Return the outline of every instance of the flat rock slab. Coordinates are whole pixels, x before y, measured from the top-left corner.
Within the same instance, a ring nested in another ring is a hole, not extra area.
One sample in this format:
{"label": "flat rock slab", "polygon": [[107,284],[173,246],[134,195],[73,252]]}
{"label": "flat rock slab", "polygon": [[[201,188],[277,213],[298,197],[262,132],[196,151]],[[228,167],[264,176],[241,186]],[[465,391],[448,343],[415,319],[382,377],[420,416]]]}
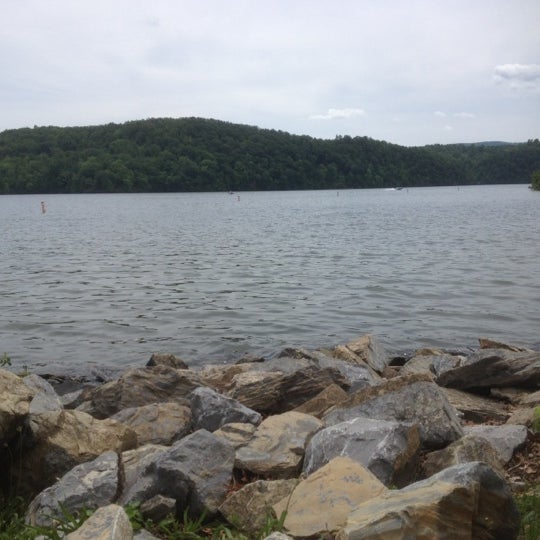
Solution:
{"label": "flat rock slab", "polygon": [[336,457],[298,484],[290,497],[285,498],[274,506],[275,514],[279,516],[286,511],[286,518],[284,523],[286,531],[294,537],[309,537],[335,531],[345,524],[348,516],[358,505],[377,496],[386,491],[385,486],[371,473],[363,466],[347,457]]}
{"label": "flat rock slab", "polygon": [[320,420],[312,416],[293,411],[268,417],[259,425],[250,441],[244,446],[239,448],[236,453],[235,467],[249,471],[267,478],[281,479],[294,477],[299,471],[304,454],[306,445],[310,437],[324,426]]}
{"label": "flat rock slab", "polygon": [[510,489],[503,479],[484,463],[476,462],[448,468],[426,480],[416,483],[397,491],[390,490],[375,498],[361,504],[350,514],[344,527],[336,536],[336,540],[355,540],[377,538],[391,538],[397,540],[442,538],[510,540],[515,540],[518,536],[520,517]]}
{"label": "flat rock slab", "polygon": [[453,407],[460,412],[464,420],[479,423],[491,421],[504,422],[510,415],[510,413],[508,405],[499,401],[480,396],[457,389],[441,387],[441,390]]}
{"label": "flat rock slab", "polygon": [[468,389],[492,387],[527,387],[535,389],[540,385],[540,352],[515,352],[498,349],[482,349],[469,357],[466,364],[443,373],[437,379],[438,385],[460,389]]}

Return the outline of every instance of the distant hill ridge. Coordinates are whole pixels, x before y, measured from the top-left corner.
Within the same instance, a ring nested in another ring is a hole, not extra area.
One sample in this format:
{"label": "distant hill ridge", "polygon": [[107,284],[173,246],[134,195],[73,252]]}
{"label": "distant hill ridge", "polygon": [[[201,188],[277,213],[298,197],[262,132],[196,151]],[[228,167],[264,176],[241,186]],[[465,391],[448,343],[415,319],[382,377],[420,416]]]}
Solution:
{"label": "distant hill ridge", "polygon": [[505,183],[529,183],[533,171],[540,169],[540,143],[537,139],[522,143],[491,141],[468,144],[436,145],[405,147],[365,137],[338,136],[329,140],[203,118],[154,118],[123,123],[81,127],[40,127],[9,130],[0,133],[0,193],[64,193],[207,191],[367,188]]}

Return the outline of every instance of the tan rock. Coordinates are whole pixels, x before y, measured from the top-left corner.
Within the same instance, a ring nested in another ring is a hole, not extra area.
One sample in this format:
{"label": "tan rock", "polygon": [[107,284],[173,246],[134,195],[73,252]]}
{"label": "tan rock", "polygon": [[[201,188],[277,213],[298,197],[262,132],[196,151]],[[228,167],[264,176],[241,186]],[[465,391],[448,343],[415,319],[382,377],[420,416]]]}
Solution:
{"label": "tan rock", "polygon": [[332,384],[321,391],[318,395],[294,409],[295,411],[311,415],[320,418],[331,407],[343,402],[348,398],[348,394],[339,386],[336,384]]}
{"label": "tan rock", "polygon": [[22,425],[29,412],[30,403],[34,395],[33,391],[25,385],[22,379],[16,375],[6,370],[0,369],[0,444],[7,442],[14,436],[16,432]]}
{"label": "tan rock", "polygon": [[170,445],[175,441],[188,434],[191,427],[191,411],[189,407],[178,403],[170,402],[166,403],[155,403],[144,406],[124,409],[112,416],[111,419],[122,423],[130,428],[136,433],[137,437],[138,445],[151,444],[159,444]]}
{"label": "tan rock", "polygon": [[257,428],[255,425],[247,423],[229,423],[214,431],[214,435],[225,439],[236,449],[246,445],[253,436]]}
{"label": "tan rock", "polygon": [[[363,362],[370,366],[374,370],[379,373],[380,373],[388,366],[389,358],[381,343],[372,334],[367,334],[347,343],[345,347]],[[336,354],[345,353],[344,356],[348,356],[346,352],[341,350],[336,350]],[[341,357],[346,360],[348,358]]]}
{"label": "tan rock", "polygon": [[131,540],[133,537],[133,530],[128,517],[124,509],[120,506],[113,504],[98,509],[88,520],[86,520],[80,528],[66,536],[64,540]]}
{"label": "tan rock", "polygon": [[398,491],[389,490],[377,497],[361,504],[349,515],[346,525],[337,533],[336,540],[386,539],[399,540],[465,539],[470,540],[516,540],[519,528],[519,513],[509,488],[503,478],[483,463],[475,462],[448,468],[422,482],[418,482]]}
{"label": "tan rock", "polygon": [[294,477],[299,471],[308,439],[324,425],[320,420],[310,415],[291,411],[283,414],[268,417],[258,426],[253,436],[247,444],[236,451],[235,468],[244,469],[267,478],[281,479]]}
{"label": "tan rock", "polygon": [[273,505],[284,499],[288,498],[298,483],[297,479],[268,481],[260,480],[248,484],[239,490],[231,494],[219,508],[221,514],[231,523],[254,536],[264,527],[269,518],[278,518],[273,509]]}
{"label": "tan rock", "polygon": [[501,349],[516,352],[533,352],[533,350],[522,346],[517,345],[513,345],[488,338],[479,338],[480,349]]}
{"label": "tan rock", "polygon": [[109,450],[120,452],[136,447],[137,441],[135,432],[122,424],[113,420],[98,420],[87,414],[77,411],[55,411],[31,416],[30,425],[35,444],[23,457],[19,470],[14,472],[20,476],[21,490],[35,493],[54,483],[58,477],[62,476],[76,465],[93,459]]}
{"label": "tan rock", "polygon": [[285,530],[294,537],[309,537],[335,531],[345,524],[348,516],[359,504],[378,496],[386,491],[385,487],[371,472],[355,461],[346,457],[337,457],[300,482],[291,495],[273,506],[277,517],[286,511]]}

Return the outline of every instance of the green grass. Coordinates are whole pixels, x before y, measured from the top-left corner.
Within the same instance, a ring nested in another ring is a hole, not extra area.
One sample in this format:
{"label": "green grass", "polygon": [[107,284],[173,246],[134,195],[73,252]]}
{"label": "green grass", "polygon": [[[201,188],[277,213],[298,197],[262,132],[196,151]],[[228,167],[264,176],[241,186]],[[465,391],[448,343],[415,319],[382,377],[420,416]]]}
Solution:
{"label": "green grass", "polygon": [[525,492],[516,496],[516,500],[521,517],[520,540],[540,540],[540,485],[536,485]]}
{"label": "green grass", "polygon": [[[255,537],[249,536],[228,524],[216,521],[207,523],[204,515],[194,518],[190,517],[187,509],[180,520],[171,515],[157,523],[144,519],[137,504],[124,507],[135,532],[144,528],[160,539],[167,540],[261,540],[274,531],[282,531],[285,513],[279,520],[269,515],[263,528]],[[61,518],[55,518],[55,525],[50,527],[31,526],[25,523],[24,518],[27,506],[26,501],[19,497],[7,499],[0,498],[0,540],[32,540],[39,536],[52,540],[61,540],[65,535],[78,529],[92,514],[93,510],[83,510],[73,513],[63,509]]]}

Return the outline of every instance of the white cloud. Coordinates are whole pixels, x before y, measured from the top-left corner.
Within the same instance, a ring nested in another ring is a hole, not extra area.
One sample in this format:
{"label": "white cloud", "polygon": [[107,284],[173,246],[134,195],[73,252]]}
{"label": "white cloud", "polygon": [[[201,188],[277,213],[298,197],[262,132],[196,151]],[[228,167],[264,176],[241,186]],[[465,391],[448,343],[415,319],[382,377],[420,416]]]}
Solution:
{"label": "white cloud", "polygon": [[363,116],[365,115],[365,110],[358,108],[342,108],[344,109],[329,108],[326,114],[321,114],[313,115],[309,117],[310,119],[321,120],[346,119],[354,117]]}
{"label": "white cloud", "polygon": [[510,88],[521,89],[527,89],[540,90],[540,64],[502,64],[504,65],[499,65],[494,68],[494,78],[497,83],[507,84]]}
{"label": "white cloud", "polygon": [[453,114],[454,117],[464,119],[472,119],[476,117],[475,114],[470,113],[466,112],[458,112]]}
{"label": "white cloud", "polygon": [[434,115],[438,117],[443,118],[447,117],[447,114],[441,111],[436,111],[435,110]]}

